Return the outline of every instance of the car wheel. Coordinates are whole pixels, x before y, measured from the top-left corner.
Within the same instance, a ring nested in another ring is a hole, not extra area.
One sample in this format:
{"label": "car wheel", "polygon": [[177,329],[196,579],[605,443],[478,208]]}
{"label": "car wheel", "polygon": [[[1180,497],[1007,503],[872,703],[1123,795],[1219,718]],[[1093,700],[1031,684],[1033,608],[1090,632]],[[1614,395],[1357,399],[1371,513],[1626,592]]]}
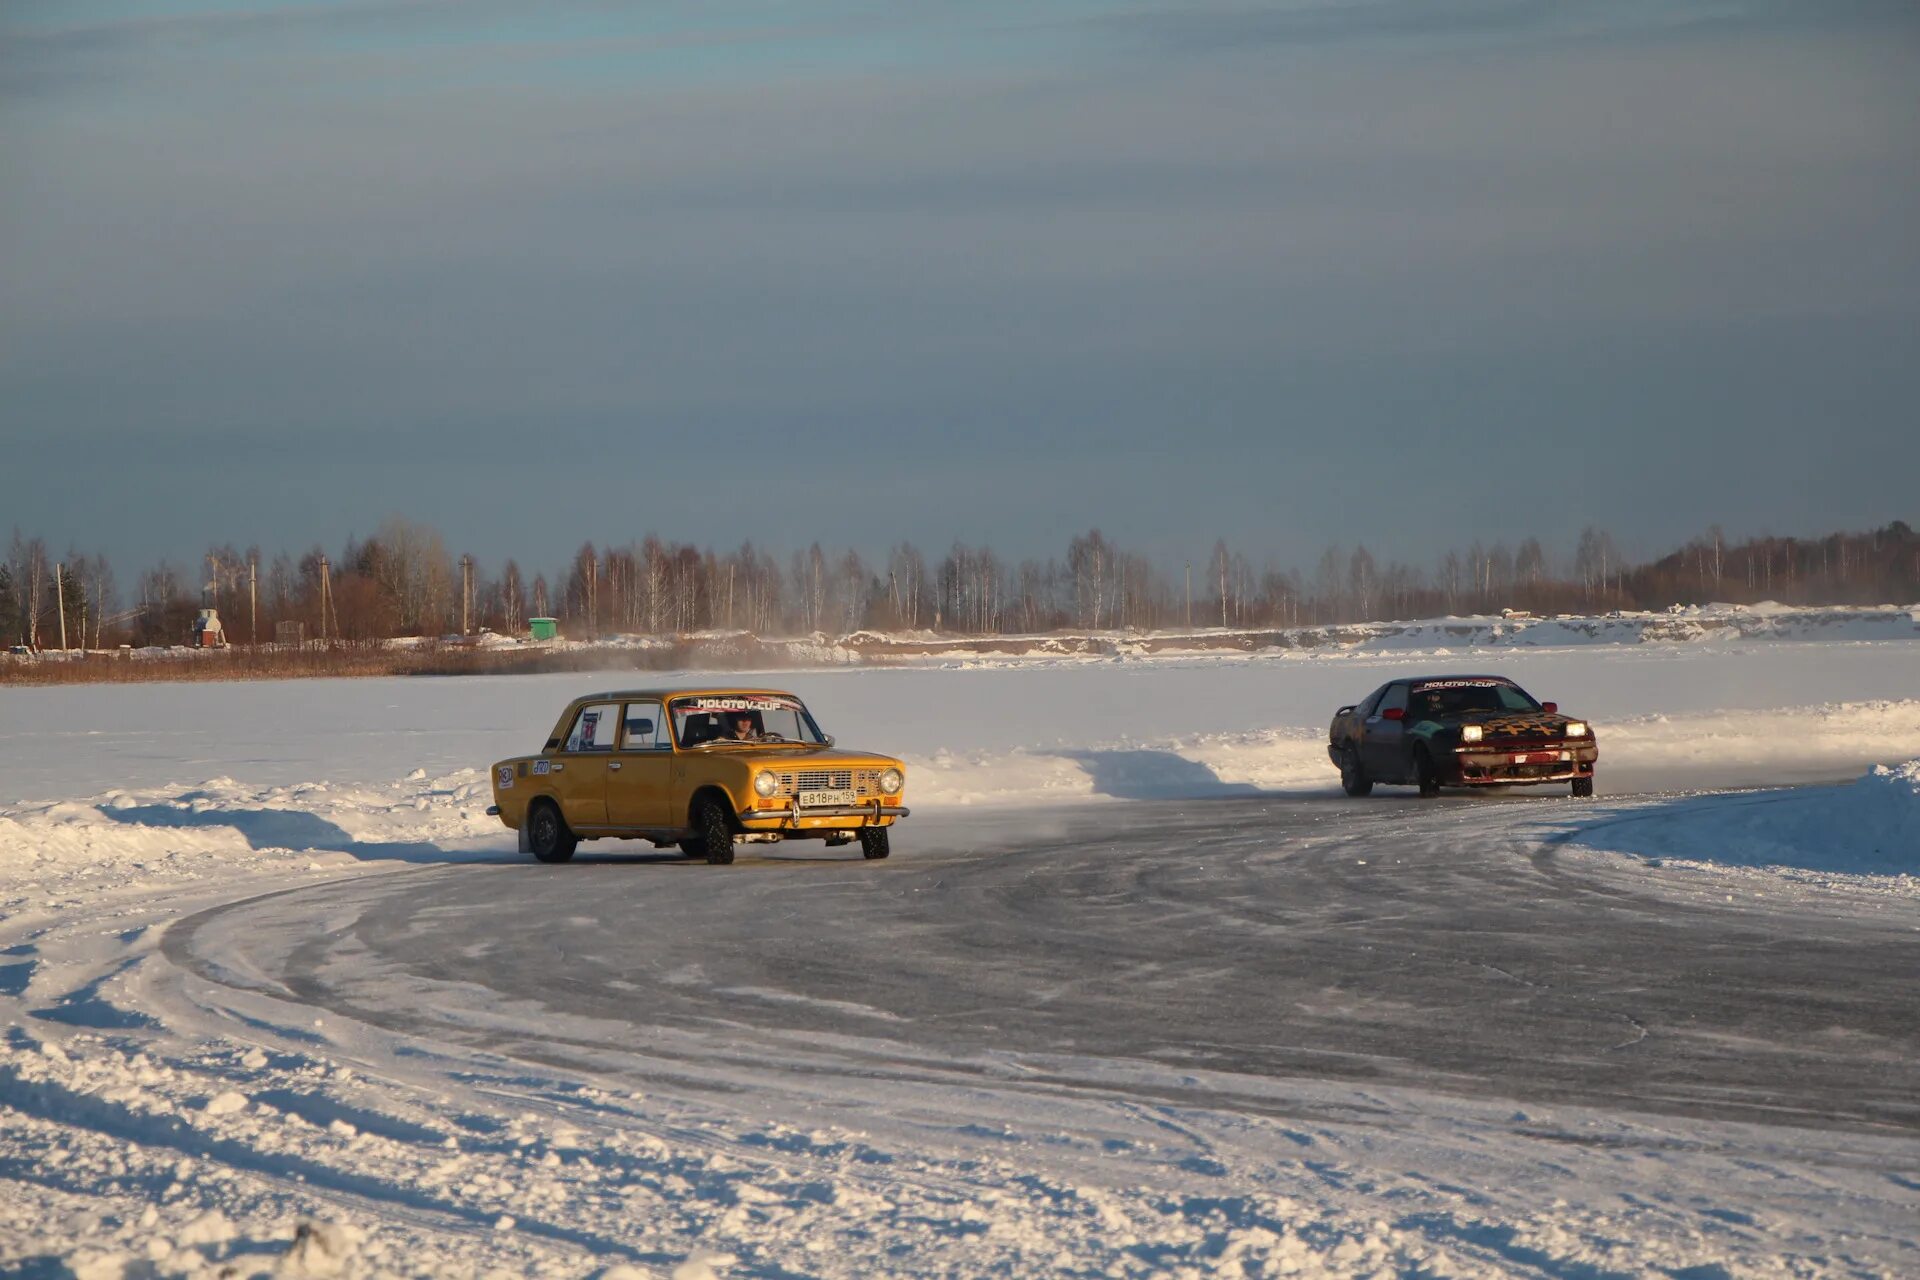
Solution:
{"label": "car wheel", "polygon": [[1423,747],[1416,751],[1415,760],[1415,776],[1420,797],[1427,798],[1437,796],[1440,786],[1437,770],[1428,751]]}
{"label": "car wheel", "polygon": [[863,855],[868,860],[879,860],[890,856],[890,843],[889,828],[870,826],[861,828],[860,839]]}
{"label": "car wheel", "polygon": [[704,839],[696,838],[679,841],[678,846],[679,851],[688,858],[704,858],[706,846]]}
{"label": "car wheel", "polygon": [[700,833],[700,843],[703,856],[710,865],[726,865],[734,862],[734,836],[726,811],[719,803],[709,800],[702,805],[697,815],[696,828]]}
{"label": "car wheel", "polygon": [[1576,798],[1591,798],[1594,793],[1594,780],[1592,776],[1574,778],[1571,783],[1571,795]]}
{"label": "car wheel", "polygon": [[1340,767],[1341,783],[1346,795],[1357,798],[1369,796],[1373,789],[1373,781],[1366,773],[1363,766],[1349,754]]}
{"label": "car wheel", "polygon": [[528,815],[528,844],[536,859],[543,863],[563,863],[571,859],[577,847],[577,838],[567,826],[557,807],[552,802],[543,800],[535,803]]}

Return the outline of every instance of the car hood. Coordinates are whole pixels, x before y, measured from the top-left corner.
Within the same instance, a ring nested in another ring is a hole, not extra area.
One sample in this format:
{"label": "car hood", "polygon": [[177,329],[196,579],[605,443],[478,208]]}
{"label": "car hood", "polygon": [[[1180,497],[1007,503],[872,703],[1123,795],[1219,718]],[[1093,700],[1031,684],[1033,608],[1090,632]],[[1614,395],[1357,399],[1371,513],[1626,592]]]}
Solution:
{"label": "car hood", "polygon": [[1489,711],[1464,712],[1447,718],[1441,723],[1451,726],[1479,725],[1488,737],[1517,736],[1535,736],[1564,737],[1566,726],[1576,719],[1556,712],[1535,711],[1529,712]]}
{"label": "car hood", "polygon": [[783,766],[812,769],[827,767],[860,768],[903,767],[896,758],[876,753],[824,746],[770,746],[759,744],[744,744],[739,747],[725,747],[704,752],[697,750],[689,754],[750,761],[757,767],[778,769]]}

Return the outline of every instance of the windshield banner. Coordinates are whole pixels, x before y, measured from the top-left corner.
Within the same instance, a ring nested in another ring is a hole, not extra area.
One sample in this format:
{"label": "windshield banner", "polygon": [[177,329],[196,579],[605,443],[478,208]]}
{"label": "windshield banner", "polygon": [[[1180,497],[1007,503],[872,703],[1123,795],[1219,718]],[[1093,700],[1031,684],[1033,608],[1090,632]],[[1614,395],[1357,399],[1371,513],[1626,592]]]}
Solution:
{"label": "windshield banner", "polygon": [[1511,681],[1496,679],[1454,679],[1421,682],[1413,685],[1410,691],[1417,692],[1439,689],[1464,688],[1491,688],[1511,685]]}
{"label": "windshield banner", "polygon": [[673,706],[676,711],[786,711],[797,712],[802,709],[798,699],[757,696],[727,696],[698,697],[673,700]]}

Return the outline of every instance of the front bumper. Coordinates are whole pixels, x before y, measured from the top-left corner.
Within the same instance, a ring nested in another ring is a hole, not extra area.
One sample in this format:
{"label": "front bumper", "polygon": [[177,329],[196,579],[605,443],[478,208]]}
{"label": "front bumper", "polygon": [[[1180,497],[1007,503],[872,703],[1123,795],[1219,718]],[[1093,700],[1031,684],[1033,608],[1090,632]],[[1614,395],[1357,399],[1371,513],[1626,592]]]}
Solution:
{"label": "front bumper", "polygon": [[847,828],[870,825],[888,825],[893,820],[907,817],[911,813],[907,807],[887,804],[879,801],[862,805],[827,807],[802,807],[795,801],[786,808],[755,808],[739,812],[737,817],[743,831],[809,830],[823,828]]}
{"label": "front bumper", "polygon": [[1465,786],[1508,786],[1564,782],[1592,776],[1598,753],[1597,744],[1590,740],[1573,747],[1563,743],[1535,744],[1475,744],[1455,748],[1453,784]]}

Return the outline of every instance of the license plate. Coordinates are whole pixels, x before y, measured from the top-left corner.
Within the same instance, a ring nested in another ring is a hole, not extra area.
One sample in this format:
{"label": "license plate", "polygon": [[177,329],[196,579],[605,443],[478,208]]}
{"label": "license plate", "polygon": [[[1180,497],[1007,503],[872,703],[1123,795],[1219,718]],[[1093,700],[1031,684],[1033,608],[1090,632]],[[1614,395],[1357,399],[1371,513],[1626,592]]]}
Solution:
{"label": "license plate", "polygon": [[841,790],[819,790],[800,792],[797,797],[799,805],[803,808],[820,807],[845,807],[857,805],[857,796],[855,791],[849,788]]}
{"label": "license plate", "polygon": [[1512,758],[1512,764],[1543,763],[1549,763],[1557,761],[1558,757],[1555,752],[1536,752],[1534,753],[1513,753]]}

